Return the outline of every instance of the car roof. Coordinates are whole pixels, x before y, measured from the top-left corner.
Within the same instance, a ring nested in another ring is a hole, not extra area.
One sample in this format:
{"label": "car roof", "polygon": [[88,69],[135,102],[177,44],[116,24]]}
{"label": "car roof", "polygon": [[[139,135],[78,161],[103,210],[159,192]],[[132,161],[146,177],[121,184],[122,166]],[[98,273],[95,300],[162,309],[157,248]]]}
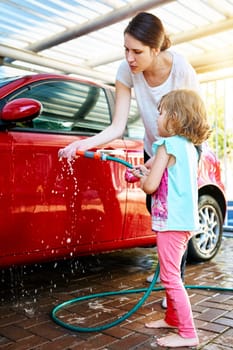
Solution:
{"label": "car roof", "polygon": [[[4,98],[5,97],[10,93],[17,90],[18,89],[31,83],[48,80],[62,80],[79,82],[110,89],[113,89],[110,86],[100,83],[87,79],[69,76],[70,75],[58,74],[52,74],[42,73],[40,74],[34,74],[22,76],[18,76],[14,77],[0,79],[0,98]],[[1,85],[5,80],[6,84]]]}

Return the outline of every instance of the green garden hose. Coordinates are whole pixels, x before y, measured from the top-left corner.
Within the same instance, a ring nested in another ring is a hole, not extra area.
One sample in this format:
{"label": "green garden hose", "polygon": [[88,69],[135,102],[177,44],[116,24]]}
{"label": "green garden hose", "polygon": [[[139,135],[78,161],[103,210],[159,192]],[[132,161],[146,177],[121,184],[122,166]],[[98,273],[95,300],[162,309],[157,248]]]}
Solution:
{"label": "green garden hose", "polygon": [[82,151],[78,150],[76,153],[77,156],[83,156],[87,158],[96,159],[104,161],[108,160],[116,162],[121,164],[129,168],[134,168],[132,164],[128,162],[123,159],[108,155],[103,152],[84,151]]}
{"label": "green garden hose", "polygon": [[[157,264],[155,274],[151,283],[148,288],[135,289],[127,290],[116,291],[93,294],[75,298],[64,302],[60,304],[53,308],[51,312],[51,317],[54,322],[63,327],[71,331],[78,332],[88,333],[89,332],[100,332],[115,326],[127,319],[140,308],[150,295],[152,291],[159,291],[164,290],[164,287],[154,287],[159,275],[159,264]],[[110,296],[132,294],[136,293],[145,293],[143,296],[132,309],[123,315],[112,322],[102,325],[95,327],[81,327],[72,325],[65,322],[60,319],[57,315],[58,311],[70,305],[75,304],[82,301]],[[212,286],[186,285],[185,288],[188,289],[214,290],[219,291],[229,292],[233,292],[233,288],[227,288]]]}
{"label": "green garden hose", "polygon": [[[152,282],[148,288],[126,290],[107,292],[92,294],[76,298],[66,301],[58,305],[52,309],[51,313],[51,317],[54,322],[63,327],[71,331],[80,332],[100,332],[115,326],[119,324],[128,318],[140,308],[150,295],[152,291],[157,291],[164,290],[164,287],[154,287],[159,275],[159,264],[157,264],[156,270]],[[95,327],[81,327],[72,325],[62,321],[57,315],[60,310],[68,306],[73,304],[77,304],[78,302],[103,297],[119,295],[132,294],[136,293],[145,293],[143,296],[132,309],[114,321],[106,324]],[[121,159],[114,157],[106,155],[106,154],[87,151],[83,152],[78,150],[77,155],[84,156],[90,158],[104,160],[111,160],[122,164],[129,168],[134,168],[131,164]],[[208,290],[225,291],[233,292],[233,288],[226,288],[214,286],[210,286],[186,285],[185,288],[190,289],[201,289]]]}

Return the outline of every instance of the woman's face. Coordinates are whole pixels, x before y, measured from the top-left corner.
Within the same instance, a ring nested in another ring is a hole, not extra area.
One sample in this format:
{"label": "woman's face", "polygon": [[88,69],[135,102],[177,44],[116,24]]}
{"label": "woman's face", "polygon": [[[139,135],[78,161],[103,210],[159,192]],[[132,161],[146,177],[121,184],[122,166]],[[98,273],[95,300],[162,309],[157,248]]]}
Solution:
{"label": "woman's face", "polygon": [[136,39],[132,36],[129,34],[127,32],[124,36],[124,41],[125,53],[126,59],[132,72],[133,73],[137,73],[145,71],[146,69],[150,67],[153,62],[154,58],[156,55],[157,50],[156,49],[152,49],[148,46],[145,45],[140,41]]}

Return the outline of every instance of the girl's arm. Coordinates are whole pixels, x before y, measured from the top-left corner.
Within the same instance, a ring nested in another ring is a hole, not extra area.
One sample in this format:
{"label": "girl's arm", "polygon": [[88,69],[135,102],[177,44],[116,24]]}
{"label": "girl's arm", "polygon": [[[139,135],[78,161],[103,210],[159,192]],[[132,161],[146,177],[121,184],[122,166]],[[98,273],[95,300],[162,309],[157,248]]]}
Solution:
{"label": "girl's arm", "polygon": [[155,156],[153,156],[147,160],[144,164],[144,165],[146,168],[150,169],[153,163]]}
{"label": "girl's arm", "polygon": [[112,124],[105,129],[99,133],[91,137],[82,140],[78,140],[73,142],[64,148],[59,150],[58,155],[59,159],[60,158],[64,157],[70,160],[74,159],[76,154],[77,149],[85,151],[98,146],[109,142],[113,140],[122,136],[124,132],[126,125],[128,117],[130,107],[131,95],[131,89],[126,86],[120,82],[116,80],[116,94],[115,109]]}
{"label": "girl's arm", "polygon": [[141,188],[145,193],[150,194],[154,193],[158,187],[161,181],[161,179],[165,170],[173,161],[174,157],[168,154],[167,155],[166,149],[164,145],[162,145],[158,147],[156,155],[153,158],[153,162],[149,174],[142,174],[140,177]]}

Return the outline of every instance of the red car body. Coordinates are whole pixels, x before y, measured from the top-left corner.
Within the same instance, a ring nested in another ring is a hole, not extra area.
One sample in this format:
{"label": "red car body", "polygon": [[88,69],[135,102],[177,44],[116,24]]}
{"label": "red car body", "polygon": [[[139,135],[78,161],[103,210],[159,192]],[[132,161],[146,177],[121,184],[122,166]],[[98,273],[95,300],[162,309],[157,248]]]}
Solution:
{"label": "red car body", "polygon": [[[33,263],[137,246],[150,246],[156,244],[155,234],[151,230],[151,220],[145,205],[145,195],[137,183],[129,184],[124,180],[125,166],[113,161],[105,161],[80,157],[70,164],[65,160],[58,160],[58,150],[78,138],[84,138],[99,132],[99,120],[104,97],[108,107],[110,124],[114,100],[114,90],[106,86],[62,75],[40,74],[0,81],[0,149],[1,161],[0,184],[0,268],[15,265]],[[219,207],[218,213],[220,226],[225,215],[226,207],[218,160],[209,149],[205,148],[200,162],[199,185],[200,196],[210,196],[215,199]],[[95,149],[121,158],[132,164],[143,163],[143,143],[141,138],[132,137],[127,130],[124,137]],[[83,108],[90,118],[91,127],[87,126],[85,118],[78,119],[75,111],[75,122],[71,122],[74,114],[69,111],[77,104],[74,100],[78,94],[66,93],[64,98],[61,83],[70,87],[77,83],[82,87],[87,87],[87,92],[79,107],[79,112]],[[54,95],[57,83],[59,86],[58,93],[51,98],[47,88],[51,87]],[[94,115],[90,115],[90,105],[97,106],[98,102],[99,106]],[[37,89],[44,91],[42,101],[39,97]],[[94,93],[95,103],[90,96],[98,88],[98,94]],[[100,102],[95,101],[102,95]],[[39,107],[43,108],[42,114]],[[76,126],[71,128],[71,124]]]}

